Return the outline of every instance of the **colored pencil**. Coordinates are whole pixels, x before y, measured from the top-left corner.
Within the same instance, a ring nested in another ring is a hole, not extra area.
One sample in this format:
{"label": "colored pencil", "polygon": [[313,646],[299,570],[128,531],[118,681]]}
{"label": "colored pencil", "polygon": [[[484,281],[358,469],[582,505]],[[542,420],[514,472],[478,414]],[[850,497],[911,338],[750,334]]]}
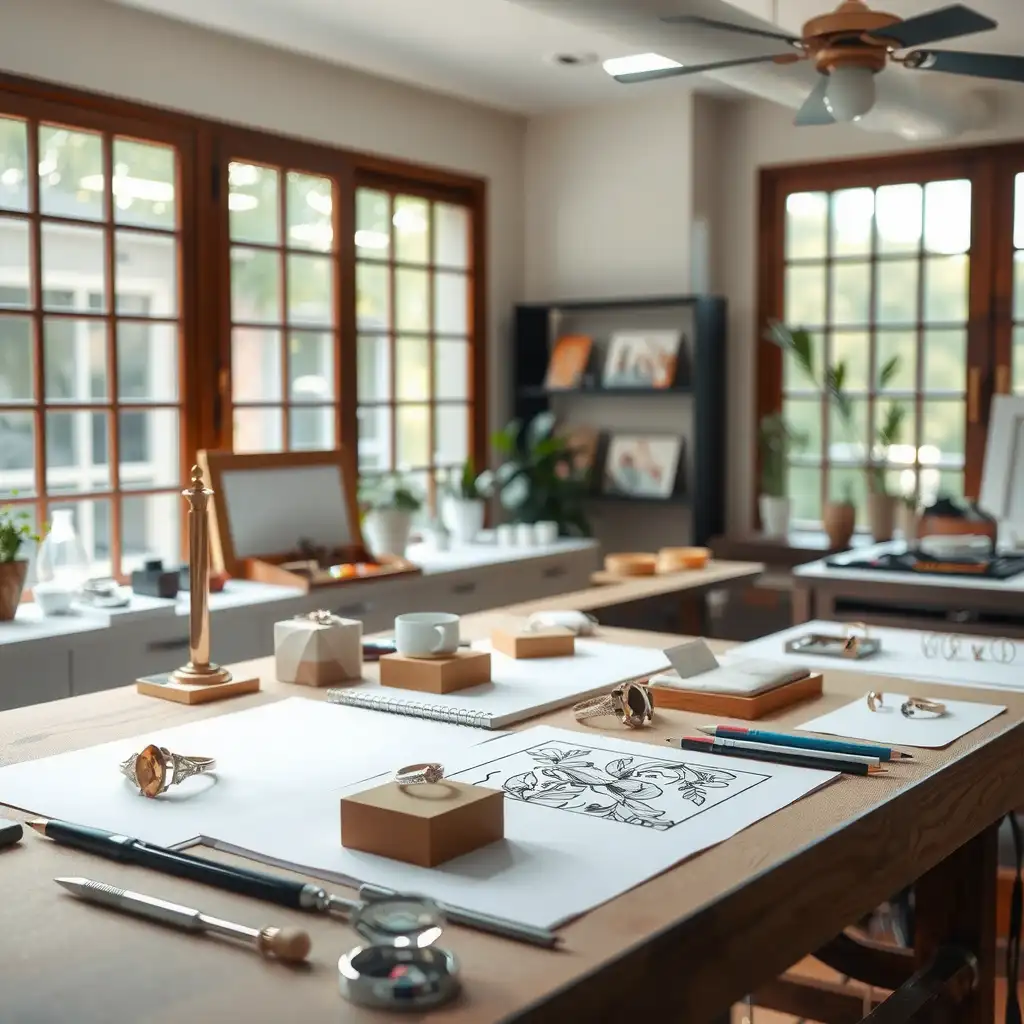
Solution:
{"label": "colored pencil", "polygon": [[742,758],[795,767],[807,768],[853,775],[874,775],[887,773],[883,766],[818,754],[793,751],[779,752],[770,752],[752,745],[745,747],[734,747],[725,742],[709,737],[688,737],[681,739],[667,739],[666,743],[684,750],[717,754],[721,756]]}
{"label": "colored pencil", "polygon": [[799,751],[787,746],[762,742],[754,742],[739,738],[716,737],[714,741],[718,746],[725,746],[731,749],[744,749],[768,753],[783,754],[802,753],[808,756],[814,756],[832,762],[847,762],[851,761],[876,766],[880,765],[880,759],[876,756],[870,756],[855,754],[845,754],[822,750]]}
{"label": "colored pencil", "polygon": [[888,747],[870,743],[861,743],[842,740],[828,739],[810,735],[800,736],[732,725],[698,726],[698,731],[718,738],[737,739],[755,743],[764,743],[796,748],[878,758],[883,761],[911,759],[911,755]]}

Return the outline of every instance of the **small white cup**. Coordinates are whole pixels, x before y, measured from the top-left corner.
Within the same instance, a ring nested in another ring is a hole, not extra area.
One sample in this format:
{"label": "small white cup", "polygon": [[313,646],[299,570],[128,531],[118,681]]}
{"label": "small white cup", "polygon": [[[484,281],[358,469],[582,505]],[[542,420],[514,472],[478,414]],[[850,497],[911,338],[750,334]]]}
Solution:
{"label": "small white cup", "polygon": [[508,547],[515,546],[517,540],[516,527],[512,524],[501,524],[496,527],[495,533],[497,544],[502,547]]}
{"label": "small white cup", "polygon": [[558,524],[554,521],[538,521],[534,526],[533,530],[535,543],[541,546],[546,546],[556,544],[558,537]]}
{"label": "small white cup", "polygon": [[46,616],[65,615],[71,613],[76,591],[63,584],[53,581],[36,583],[33,587],[33,597],[42,614]]}
{"label": "small white cup", "polygon": [[528,547],[534,545],[535,541],[534,525],[527,523],[516,524],[515,531],[516,543],[520,546]]}
{"label": "small white cup", "polygon": [[450,656],[458,650],[460,640],[459,615],[435,612],[403,613],[395,618],[395,646],[400,655],[413,658],[437,658]]}

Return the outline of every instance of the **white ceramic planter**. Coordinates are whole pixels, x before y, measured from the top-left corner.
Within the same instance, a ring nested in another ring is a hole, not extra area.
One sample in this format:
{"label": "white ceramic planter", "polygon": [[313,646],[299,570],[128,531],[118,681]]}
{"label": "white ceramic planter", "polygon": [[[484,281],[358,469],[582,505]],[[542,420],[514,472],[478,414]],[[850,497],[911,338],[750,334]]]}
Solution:
{"label": "white ceramic planter", "polygon": [[365,539],[371,551],[378,556],[388,554],[398,557],[404,557],[409,540],[412,523],[412,513],[396,509],[374,509],[366,514],[363,524]]}
{"label": "white ceramic planter", "polygon": [[759,496],[759,510],[763,534],[768,537],[779,538],[788,536],[791,514],[791,498],[763,495]]}
{"label": "white ceramic planter", "polygon": [[442,515],[444,523],[456,543],[463,544],[472,543],[483,528],[485,515],[485,504],[482,500],[461,498],[449,495],[444,498],[442,506]]}

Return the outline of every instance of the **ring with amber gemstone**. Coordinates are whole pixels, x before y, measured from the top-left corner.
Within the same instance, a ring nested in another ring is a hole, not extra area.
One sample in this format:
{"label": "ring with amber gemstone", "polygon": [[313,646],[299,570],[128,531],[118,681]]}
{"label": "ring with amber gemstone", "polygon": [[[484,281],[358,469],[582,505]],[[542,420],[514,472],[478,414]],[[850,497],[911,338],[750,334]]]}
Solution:
{"label": "ring with amber gemstone", "polygon": [[176,785],[192,777],[216,769],[215,758],[180,755],[151,743],[144,750],[125,759],[120,765],[120,772],[139,788],[140,793],[147,798],[156,798],[171,786]]}
{"label": "ring with amber gemstone", "polygon": [[640,683],[626,683],[617,687],[607,695],[582,701],[574,705],[572,710],[577,721],[583,721],[590,718],[614,715],[625,725],[630,728],[639,728],[652,721],[654,704],[652,692],[648,686]]}

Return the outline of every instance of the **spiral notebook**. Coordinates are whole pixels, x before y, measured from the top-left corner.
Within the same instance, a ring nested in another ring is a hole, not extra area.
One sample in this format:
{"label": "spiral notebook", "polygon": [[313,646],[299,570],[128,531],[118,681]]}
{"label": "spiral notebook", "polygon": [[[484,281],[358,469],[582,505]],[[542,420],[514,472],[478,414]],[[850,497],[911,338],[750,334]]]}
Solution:
{"label": "spiral notebook", "polygon": [[514,659],[493,650],[487,640],[473,643],[474,649],[491,651],[491,682],[449,694],[405,693],[365,681],[354,686],[327,690],[327,699],[332,703],[489,729],[497,729],[608,691],[623,682],[646,678],[669,667],[665,654],[660,650],[577,639],[575,656],[543,659]]}

